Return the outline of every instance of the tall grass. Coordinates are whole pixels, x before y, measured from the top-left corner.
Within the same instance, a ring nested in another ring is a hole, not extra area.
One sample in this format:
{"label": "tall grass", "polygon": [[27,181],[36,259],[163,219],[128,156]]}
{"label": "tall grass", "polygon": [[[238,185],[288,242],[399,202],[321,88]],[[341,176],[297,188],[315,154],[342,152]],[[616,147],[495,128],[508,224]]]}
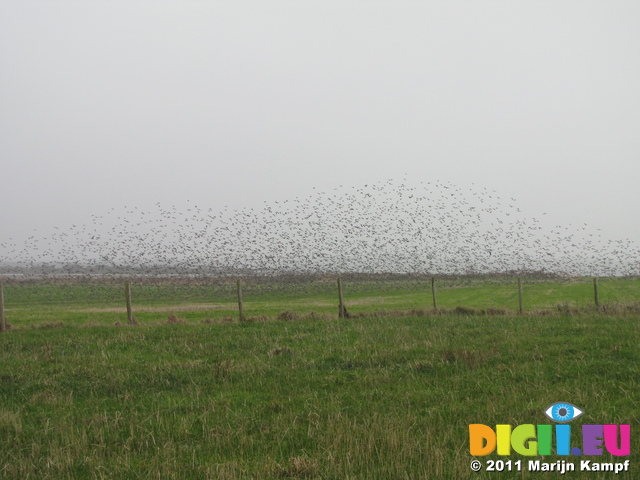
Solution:
{"label": "tall grass", "polygon": [[[549,423],[542,410],[557,400],[571,401],[586,412],[573,423],[632,423],[632,470],[617,478],[638,478],[638,406],[635,397],[640,376],[638,316],[588,313],[543,316],[383,315],[340,321],[333,319],[231,323],[75,327],[19,329],[0,335],[0,476],[4,478],[108,478],[321,479],[542,478],[540,473],[501,474],[473,473],[469,469],[468,430],[469,423],[501,424]],[[609,478],[606,474],[584,473],[570,478]],[[600,461],[615,461],[606,454]]]}

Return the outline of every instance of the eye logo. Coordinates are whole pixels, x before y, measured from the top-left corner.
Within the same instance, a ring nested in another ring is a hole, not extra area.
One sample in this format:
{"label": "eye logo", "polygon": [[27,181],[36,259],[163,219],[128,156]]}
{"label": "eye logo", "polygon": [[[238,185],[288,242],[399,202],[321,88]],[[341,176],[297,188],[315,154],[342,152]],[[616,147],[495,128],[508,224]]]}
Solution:
{"label": "eye logo", "polygon": [[567,402],[558,402],[553,404],[546,409],[544,413],[552,420],[556,422],[563,423],[571,421],[581,416],[584,412],[580,409],[574,405]]}

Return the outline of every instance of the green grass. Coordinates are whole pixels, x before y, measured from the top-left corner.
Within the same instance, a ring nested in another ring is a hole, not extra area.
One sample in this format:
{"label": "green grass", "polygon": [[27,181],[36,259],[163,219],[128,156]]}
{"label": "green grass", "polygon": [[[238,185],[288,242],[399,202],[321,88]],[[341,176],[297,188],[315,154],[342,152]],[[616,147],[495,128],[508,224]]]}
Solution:
{"label": "green grass", "polygon": [[[8,321],[16,328],[62,322],[66,325],[100,324],[107,325],[126,321],[124,290],[121,282],[82,281],[71,283],[37,281],[28,283],[13,283],[5,285],[5,301]],[[156,323],[164,321],[172,313],[189,322],[199,322],[207,318],[216,321],[239,316],[234,282],[209,283],[195,280],[175,279],[153,283],[147,280],[133,281],[132,292],[134,314],[140,323]],[[274,318],[283,311],[290,311],[300,316],[313,314],[330,317],[337,315],[337,291],[335,279],[308,278],[297,281],[287,281],[247,279],[243,287],[245,316]],[[432,309],[432,299],[429,279],[387,279],[355,278],[343,280],[345,301],[350,313],[370,315],[374,313]],[[499,309],[514,312],[518,311],[518,291],[515,279],[459,278],[438,278],[437,295],[438,308],[448,310],[461,306],[480,310]],[[523,285],[523,306],[525,311],[587,309],[595,305],[592,279],[577,278],[561,280],[526,280]],[[599,280],[600,303],[610,308],[634,304],[637,312],[640,299],[640,279],[611,279]]]}
{"label": "green grass", "polygon": [[[139,326],[114,326],[127,323],[121,283],[13,283],[5,286],[6,314],[13,329],[0,335],[0,478],[82,479],[86,478],[271,479],[374,479],[554,478],[542,473],[471,473],[467,427],[469,423],[499,424],[550,423],[542,411],[556,401],[570,401],[586,412],[572,424],[577,442],[582,422],[632,424],[631,471],[616,478],[639,478],[637,383],[640,375],[639,315],[640,279],[600,279],[600,310],[593,307],[593,282],[589,279],[526,281],[523,287],[526,315],[515,315],[518,303],[516,280],[438,279],[439,314],[432,313],[429,281],[343,279],[346,305],[356,318],[337,320],[335,281],[246,283],[244,293],[246,315],[262,321],[238,323],[234,284],[133,284],[134,309]],[[612,474],[577,472],[566,478],[610,478]],[[476,311],[473,315],[451,314],[459,305]],[[275,320],[285,310],[297,321]],[[529,460],[519,456],[501,457],[491,454],[489,459]],[[476,314],[490,308],[504,310],[505,314]],[[606,453],[599,461],[617,461]],[[552,455],[546,461],[565,459]]]}
{"label": "green grass", "polygon": [[[639,317],[585,312],[573,315],[515,316],[442,315],[438,316],[384,315],[340,321],[335,319],[208,324],[25,328],[0,335],[0,478],[64,478],[293,479],[377,479],[552,478],[539,473],[471,473],[467,431],[470,423],[498,424],[549,423],[542,410],[558,400],[573,402],[586,413],[571,424],[576,428],[582,423],[631,423],[632,433],[631,471],[616,478],[639,478],[637,381],[640,377]],[[610,478],[612,474],[578,473],[567,478]],[[617,461],[606,454],[598,461]],[[515,454],[502,459],[526,459]]]}

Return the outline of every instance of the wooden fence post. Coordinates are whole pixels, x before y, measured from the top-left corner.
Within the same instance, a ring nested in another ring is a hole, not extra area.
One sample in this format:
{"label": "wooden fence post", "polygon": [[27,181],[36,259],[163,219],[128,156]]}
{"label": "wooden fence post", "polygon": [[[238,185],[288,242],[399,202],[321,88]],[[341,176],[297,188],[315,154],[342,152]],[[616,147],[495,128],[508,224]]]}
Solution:
{"label": "wooden fence post", "polygon": [[245,319],[243,311],[242,289],[240,279],[238,279],[237,282],[237,295],[238,299],[239,317],[239,321],[243,322]]}
{"label": "wooden fence post", "polygon": [[133,316],[131,297],[130,281],[125,279],[125,293],[127,313],[128,323],[130,325],[135,325],[136,321]]}
{"label": "wooden fence post", "polygon": [[345,318],[345,310],[343,298],[343,293],[342,289],[341,280],[339,277],[337,280],[338,290],[339,302],[339,306],[338,317],[341,319]]}
{"label": "wooden fence post", "polygon": [[4,305],[4,300],[3,283],[4,282],[0,281],[0,332],[5,332],[8,328],[6,320],[5,310]]}
{"label": "wooden fence post", "polygon": [[432,293],[433,305],[434,310],[437,310],[437,301],[436,294],[435,277],[431,277],[431,289]]}
{"label": "wooden fence post", "polygon": [[519,307],[519,313],[522,314],[523,314],[523,304],[522,285],[522,279],[520,278],[518,278],[518,287]]}
{"label": "wooden fence post", "polygon": [[598,307],[600,306],[599,297],[598,284],[598,280],[597,278],[593,278],[594,292],[594,298],[596,307]]}

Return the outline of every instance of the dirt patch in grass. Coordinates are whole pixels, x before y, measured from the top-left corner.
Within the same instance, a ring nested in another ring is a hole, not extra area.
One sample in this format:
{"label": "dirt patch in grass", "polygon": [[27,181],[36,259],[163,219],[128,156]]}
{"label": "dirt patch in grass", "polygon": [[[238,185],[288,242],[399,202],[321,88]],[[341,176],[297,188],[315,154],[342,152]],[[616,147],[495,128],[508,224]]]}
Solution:
{"label": "dirt patch in grass", "polygon": [[[134,310],[138,312],[188,312],[199,311],[222,310],[229,309],[231,305],[225,304],[184,304],[176,306],[165,306],[151,307],[147,306],[135,307],[134,305]],[[126,307],[106,307],[102,308],[88,308],[75,310],[76,312],[85,313],[99,313],[103,312],[112,313],[126,313]]]}
{"label": "dirt patch in grass", "polygon": [[180,324],[186,324],[186,320],[183,319],[178,317],[174,314],[169,314],[166,321],[167,324],[173,324],[171,325]]}
{"label": "dirt patch in grass", "polygon": [[[347,306],[358,305],[365,305],[379,303],[385,303],[387,298],[383,296],[374,296],[365,298],[353,299],[345,298],[345,303]],[[304,301],[304,305],[308,306],[323,307],[330,307],[337,306],[338,302],[337,297],[335,301]]]}

